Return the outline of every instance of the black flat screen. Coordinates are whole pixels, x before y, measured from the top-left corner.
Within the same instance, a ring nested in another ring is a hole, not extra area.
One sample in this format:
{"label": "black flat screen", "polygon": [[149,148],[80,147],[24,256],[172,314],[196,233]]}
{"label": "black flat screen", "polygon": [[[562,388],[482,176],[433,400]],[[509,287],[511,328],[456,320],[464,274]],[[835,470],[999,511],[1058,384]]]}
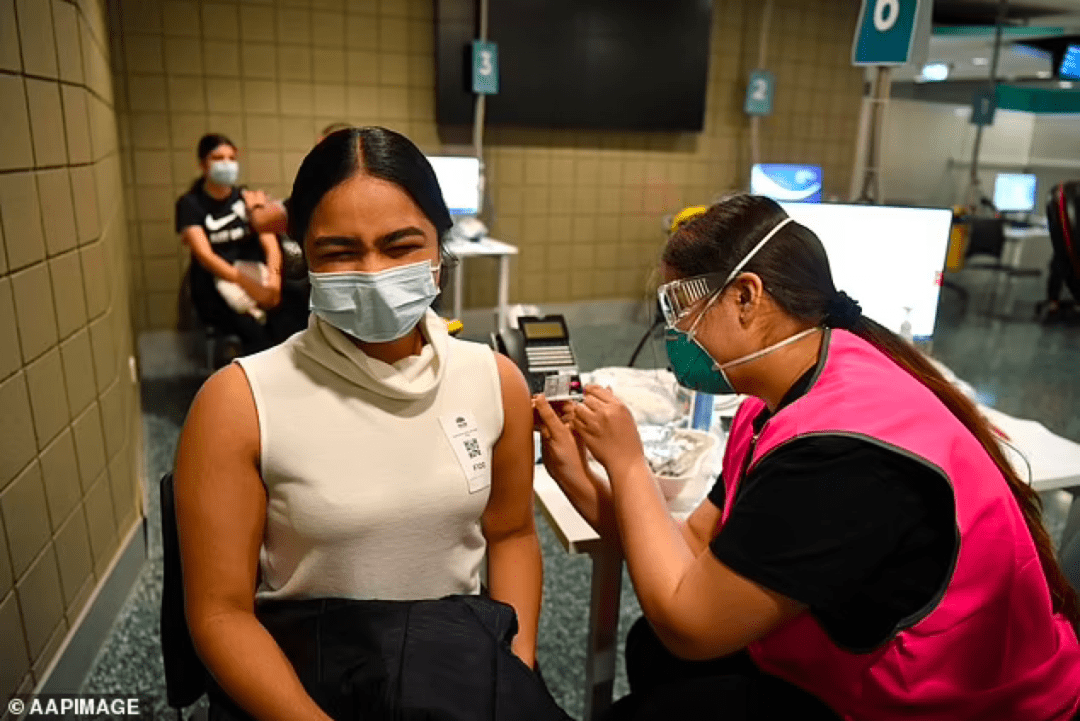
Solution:
{"label": "black flat screen", "polygon": [[[711,0],[489,0],[489,39],[498,44],[500,85],[499,93],[487,99],[486,119],[490,124],[506,126],[694,131],[702,129],[706,95],[711,21]],[[436,114],[439,124],[459,125],[472,123],[475,97],[471,91],[471,41],[476,37],[478,0],[436,0]]]}

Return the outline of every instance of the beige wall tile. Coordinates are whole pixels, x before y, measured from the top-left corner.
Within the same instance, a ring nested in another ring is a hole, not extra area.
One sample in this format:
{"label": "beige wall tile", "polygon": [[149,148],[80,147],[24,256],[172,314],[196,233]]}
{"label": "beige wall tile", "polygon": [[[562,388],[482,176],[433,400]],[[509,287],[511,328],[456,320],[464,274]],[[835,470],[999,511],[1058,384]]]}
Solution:
{"label": "beige wall tile", "polygon": [[74,5],[64,2],[53,2],[53,16],[59,63],[58,68],[61,79],[71,82],[82,83],[84,78],[78,25],[79,21],[78,12]]}
{"label": "beige wall tile", "polygon": [[70,428],[66,428],[42,453],[40,459],[41,470],[51,524],[52,532],[58,532],[82,499],[82,487],[78,471],[78,465],[73,438]]}
{"label": "beige wall tile", "polygon": [[309,84],[312,79],[313,52],[311,46],[281,46],[278,50],[277,58],[278,64],[278,77],[284,81],[301,81]]}
{"label": "beige wall tile", "polygon": [[[296,121],[291,118],[282,118],[283,126],[290,122],[296,122],[311,124],[311,118],[314,113],[314,91],[310,83],[305,83],[284,81],[279,84],[279,94],[281,114],[285,116],[300,116],[305,120]],[[288,144],[288,136],[282,139]]]}
{"label": "beige wall tile", "polygon": [[156,75],[154,76],[132,76],[128,78],[129,88],[129,105],[133,111],[157,111],[164,112],[168,110],[166,85],[164,76]]}
{"label": "beige wall tile", "polygon": [[385,86],[380,86],[378,92],[380,116],[387,122],[404,120],[408,118],[408,94],[405,88]]}
{"label": "beige wall tile", "polygon": [[14,303],[10,281],[6,278],[0,278],[0,338],[4,338],[5,342],[0,345],[0,379],[5,379],[21,367],[22,361]]}
{"label": "beige wall tile", "polygon": [[[103,393],[115,380],[117,376],[117,356],[115,351],[109,317],[105,316],[90,324],[89,329],[91,346],[93,354],[95,374],[98,394]],[[102,407],[103,423],[105,419],[105,407],[103,396],[101,400]]]}
{"label": "beige wall tile", "polygon": [[156,35],[133,35],[124,38],[125,59],[130,72],[141,74],[161,74],[165,72],[164,51],[163,37]]}
{"label": "beige wall tile", "polygon": [[376,50],[378,46],[378,35],[379,27],[377,15],[359,15],[349,14],[346,20],[346,45],[349,49],[362,50]]}
{"label": "beige wall tile", "polygon": [[408,38],[409,28],[407,20],[403,18],[384,15],[379,18],[378,48],[382,52],[404,52],[408,50],[409,42]]}
{"label": "beige wall tile", "polygon": [[119,453],[125,444],[127,427],[126,419],[123,410],[122,383],[113,383],[100,397],[103,428],[105,439],[107,458],[112,458]]}
{"label": "beige wall tile", "polygon": [[285,45],[311,45],[312,41],[311,28],[311,12],[305,8],[295,8],[279,7],[276,11],[277,35],[279,43]]}
{"label": "beige wall tile", "polygon": [[[172,221],[174,217],[175,197],[171,188],[140,186],[135,189],[135,213],[140,220]],[[190,143],[193,148],[199,135],[192,134]],[[189,159],[194,160],[194,152],[189,152]]]}
{"label": "beige wall tile", "polygon": [[44,489],[39,464],[35,461],[28,466],[0,494],[0,513],[2,511],[15,580],[22,579],[50,538],[49,523]]}
{"label": "beige wall tile", "polygon": [[344,117],[346,112],[345,93],[344,85],[315,84],[314,89],[315,112],[317,116],[328,118],[337,119]]}
{"label": "beige wall tile", "polygon": [[65,601],[65,606],[69,608],[77,599],[78,594],[91,576],[93,560],[90,548],[89,536],[84,513],[81,507],[71,514],[57,532],[54,541],[57,554],[61,584]]}
{"label": "beige wall tile", "polygon": [[[35,679],[43,679],[51,664],[54,657],[59,650],[68,632],[67,620],[61,615],[60,619],[48,640],[32,666],[32,672]],[[64,0],[54,0],[54,2],[61,2]]]}
{"label": "beige wall tile", "polygon": [[169,119],[169,128],[171,132],[171,147],[176,150],[183,150],[188,153],[194,165],[195,159],[195,149],[199,138],[208,131],[208,123],[205,113],[173,113]]}
{"label": "beige wall tile", "polygon": [[59,350],[54,348],[25,368],[38,448],[43,449],[64,429],[70,420],[70,416],[64,384],[63,370]]}
{"label": "beige wall tile", "polygon": [[107,472],[103,471],[87,492],[84,504],[92,553],[96,572],[110,559],[116,540],[116,520],[113,511],[110,486]]}
{"label": "beige wall tile", "polygon": [[241,47],[241,74],[246,78],[271,79],[276,78],[278,69],[277,50],[273,44],[261,43],[243,43]]}
{"label": "beige wall tile", "polygon": [[87,297],[87,311],[89,319],[95,318],[107,309],[110,298],[110,278],[107,271],[101,242],[97,242],[80,249],[84,281]]}
{"label": "beige wall tile", "polygon": [[[123,27],[126,31],[133,33],[160,33],[162,29],[162,20],[161,3],[156,0],[145,0],[138,3],[123,3],[121,11]],[[88,7],[84,5],[84,10]]]}
{"label": "beige wall tile", "polygon": [[17,592],[22,613],[27,642],[31,657],[35,662],[44,656],[48,642],[63,619],[64,603],[54,550],[51,544],[44,553],[37,557],[25,576],[17,585]]}
{"label": "beige wall tile", "polygon": [[203,41],[203,65],[206,75],[212,77],[238,77],[240,73],[240,45],[238,40],[212,40],[208,39]]}
{"label": "beige wall tile", "polygon": [[91,483],[97,480],[106,465],[105,447],[99,407],[96,403],[92,403],[82,414],[76,417],[72,425],[80,476],[84,492],[88,491]]}
{"label": "beige wall tile", "polygon": [[42,207],[47,211],[43,213],[45,241],[47,252],[50,256],[64,252],[75,247],[78,240],[69,172],[66,168],[39,172],[37,179],[40,200]]}
{"label": "beige wall tile", "polygon": [[201,75],[203,71],[203,53],[200,41],[196,39],[171,37],[164,40],[165,69],[171,75]]}
{"label": "beige wall tile", "polygon": [[4,489],[33,458],[36,452],[32,415],[25,377],[21,372],[0,383],[0,490]]}
{"label": "beige wall tile", "polygon": [[175,328],[178,321],[178,306],[175,293],[148,292],[145,297],[147,308],[148,320],[154,328]]}
{"label": "beige wall tile", "polygon": [[343,48],[345,44],[345,13],[336,12],[313,11],[312,16],[312,31],[313,43],[316,47],[331,48]]}
{"label": "beige wall tile", "polygon": [[319,82],[333,84],[346,82],[345,60],[345,50],[338,48],[327,49],[316,47],[312,54],[314,76]]}
{"label": "beige wall tile", "polygon": [[[2,518],[2,514],[0,514],[0,599],[3,599],[14,586],[15,581],[10,563],[10,559],[7,542],[7,537]],[[11,638],[11,636],[7,636],[4,638]]]}
{"label": "beige wall tile", "polygon": [[234,5],[219,3],[205,3],[202,7],[202,20],[203,36],[210,39],[233,40],[239,38],[239,23],[238,8]]}
{"label": "beige wall tile", "polygon": [[100,225],[96,185],[93,168],[89,166],[71,168],[72,191],[74,199],[78,236],[80,245],[88,243],[97,238],[100,232]]}
{"label": "beige wall tile", "polygon": [[30,131],[29,115],[23,78],[0,74],[0,137],[4,137],[4,142],[0,144],[0,169],[29,168],[34,164],[33,155],[33,148]]}
{"label": "beige wall tile", "polygon": [[111,484],[111,494],[114,506],[114,515],[117,520],[118,528],[121,534],[129,528],[136,516],[137,493],[136,476],[132,473],[129,455],[122,452],[116,455],[109,467],[109,476]]}
{"label": "beige wall tile", "polygon": [[239,113],[242,106],[242,90],[241,81],[236,79],[210,78],[206,82],[208,109],[211,113]]}
{"label": "beige wall tile", "polygon": [[378,81],[380,85],[406,86],[408,82],[408,54],[389,51],[383,51],[378,54]]}
{"label": "beige wall tile", "polygon": [[171,36],[183,36],[196,37],[200,35],[199,8],[198,3],[191,0],[167,0],[162,4],[163,20],[163,29],[165,34]]}
{"label": "beige wall tile", "polygon": [[[15,12],[15,0],[3,0],[0,4],[0,69],[11,70],[18,72],[22,71],[22,62],[19,43],[19,35]],[[0,687],[0,697],[4,690]]]}
{"label": "beige wall tile", "polygon": [[39,263],[25,270],[10,275],[24,361],[28,362],[37,357],[56,344],[58,338],[49,273],[45,264]]}
{"label": "beige wall tile", "polygon": [[90,126],[86,103],[86,91],[82,88],[64,84],[61,89],[64,120],[64,130],[67,143],[68,159],[70,163],[86,163],[92,161],[92,153],[90,133]]}
{"label": "beige wall tile", "polygon": [[261,6],[242,6],[240,10],[240,22],[241,38],[246,42],[267,42],[272,43],[276,41],[275,24],[276,17],[272,8]]}
{"label": "beige wall tile", "polygon": [[8,640],[0,646],[0,697],[7,698],[16,692],[24,676],[29,672],[30,663],[16,594],[11,594],[5,598],[0,595],[0,637]]}
{"label": "beige wall tile", "polygon": [[79,252],[68,252],[49,261],[53,293],[57,317],[58,334],[60,338],[66,338],[84,326],[87,320],[85,294]]}
{"label": "beige wall tile", "polygon": [[[243,85],[243,108],[246,113],[274,115],[278,113],[277,94],[277,86],[275,82],[267,80],[244,80]],[[239,104],[234,107],[234,112],[239,111]]]}
{"label": "beige wall tile", "polygon": [[179,239],[173,231],[173,226],[171,222],[153,221],[149,222],[140,222],[139,227],[139,240],[142,252],[147,256],[173,256],[182,250]]}
{"label": "beige wall tile", "polygon": [[130,128],[131,148],[140,150],[151,149],[169,149],[169,128],[171,117],[169,113],[155,113],[139,112],[128,114]]}
{"label": "beige wall tile", "polygon": [[44,0],[17,0],[17,12],[20,41],[25,71],[30,74],[54,78],[58,76],[58,70],[51,7],[51,3]]}
{"label": "beige wall tile", "polygon": [[135,182],[141,185],[171,185],[173,180],[171,170],[169,153],[165,151],[135,151],[133,155],[135,168]]}
{"label": "beige wall tile", "polygon": [[169,97],[169,104],[172,112],[204,112],[206,108],[206,94],[202,77],[170,77],[167,82],[167,86]]}

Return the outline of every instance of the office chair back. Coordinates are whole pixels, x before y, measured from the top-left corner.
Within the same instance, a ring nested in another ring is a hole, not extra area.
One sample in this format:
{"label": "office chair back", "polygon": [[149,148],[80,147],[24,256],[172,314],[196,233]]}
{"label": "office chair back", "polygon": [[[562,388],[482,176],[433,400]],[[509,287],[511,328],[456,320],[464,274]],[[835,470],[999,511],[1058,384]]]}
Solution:
{"label": "office chair back", "polygon": [[1055,255],[1066,260],[1065,266],[1072,272],[1067,273],[1066,282],[1074,298],[1080,298],[1080,181],[1068,181],[1055,186],[1051,189],[1047,210],[1047,218],[1051,240]]}
{"label": "office chair back", "polygon": [[159,487],[160,495],[164,579],[159,620],[168,705],[178,709],[191,705],[206,692],[209,679],[209,675],[195,651],[186,620],[184,608],[184,592],[175,504],[173,473],[169,472],[161,479]]}
{"label": "office chair back", "polygon": [[970,257],[975,255],[990,256],[1000,260],[1005,243],[1004,222],[1001,218],[975,218],[970,221],[970,233],[965,256]]}

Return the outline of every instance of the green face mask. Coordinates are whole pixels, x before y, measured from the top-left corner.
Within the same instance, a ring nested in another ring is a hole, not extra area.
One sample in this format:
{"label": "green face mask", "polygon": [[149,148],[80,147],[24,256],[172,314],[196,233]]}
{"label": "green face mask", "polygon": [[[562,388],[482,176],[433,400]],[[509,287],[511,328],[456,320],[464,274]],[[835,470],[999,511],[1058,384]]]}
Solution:
{"label": "green face mask", "polygon": [[674,374],[679,384],[691,390],[715,395],[720,394],[729,394],[735,392],[723,371],[717,367],[715,362],[709,355],[692,337],[690,333],[676,328],[667,328],[665,335],[666,350]]}

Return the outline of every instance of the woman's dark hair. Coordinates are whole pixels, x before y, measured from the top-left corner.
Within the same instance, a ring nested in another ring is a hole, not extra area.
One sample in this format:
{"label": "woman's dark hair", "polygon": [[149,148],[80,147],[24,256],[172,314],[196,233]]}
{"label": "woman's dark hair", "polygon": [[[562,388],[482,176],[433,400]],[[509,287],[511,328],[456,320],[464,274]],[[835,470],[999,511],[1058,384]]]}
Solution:
{"label": "woman's dark hair", "polygon": [[197,156],[200,161],[204,161],[211,152],[221,145],[227,145],[237,150],[236,146],[226,135],[215,133],[208,133],[201,137],[197,146]]}
{"label": "woman's dark hair", "polygon": [[[863,315],[845,328],[870,343],[931,390],[977,439],[1006,479],[1034,541],[1051,594],[1054,611],[1062,613],[1080,633],[1080,610],[1076,593],[1063,574],[1055,558],[1051,541],[1041,521],[1041,502],[1036,492],[1019,478],[1005,456],[988,422],[981,416],[974,403],[953,386],[922,353],[894,333]],[[681,278],[707,273],[729,273],[738,261],[787,215],[775,201],[759,196],[735,195],[712,206],[706,213],[686,222],[670,237],[661,260]],[[811,325],[829,324],[828,310],[837,297],[825,249],[813,232],[794,221],[779,231],[747,264],[743,271],[757,273],[770,297],[790,316]]]}
{"label": "woman's dark hair", "polygon": [[359,172],[393,183],[409,195],[436,229],[440,251],[443,247],[443,236],[451,229],[452,221],[433,169],[423,153],[405,136],[383,127],[351,127],[331,133],[313,148],[304,159],[295,178],[288,207],[288,235],[302,244],[307,234],[315,208],[327,192]]}

